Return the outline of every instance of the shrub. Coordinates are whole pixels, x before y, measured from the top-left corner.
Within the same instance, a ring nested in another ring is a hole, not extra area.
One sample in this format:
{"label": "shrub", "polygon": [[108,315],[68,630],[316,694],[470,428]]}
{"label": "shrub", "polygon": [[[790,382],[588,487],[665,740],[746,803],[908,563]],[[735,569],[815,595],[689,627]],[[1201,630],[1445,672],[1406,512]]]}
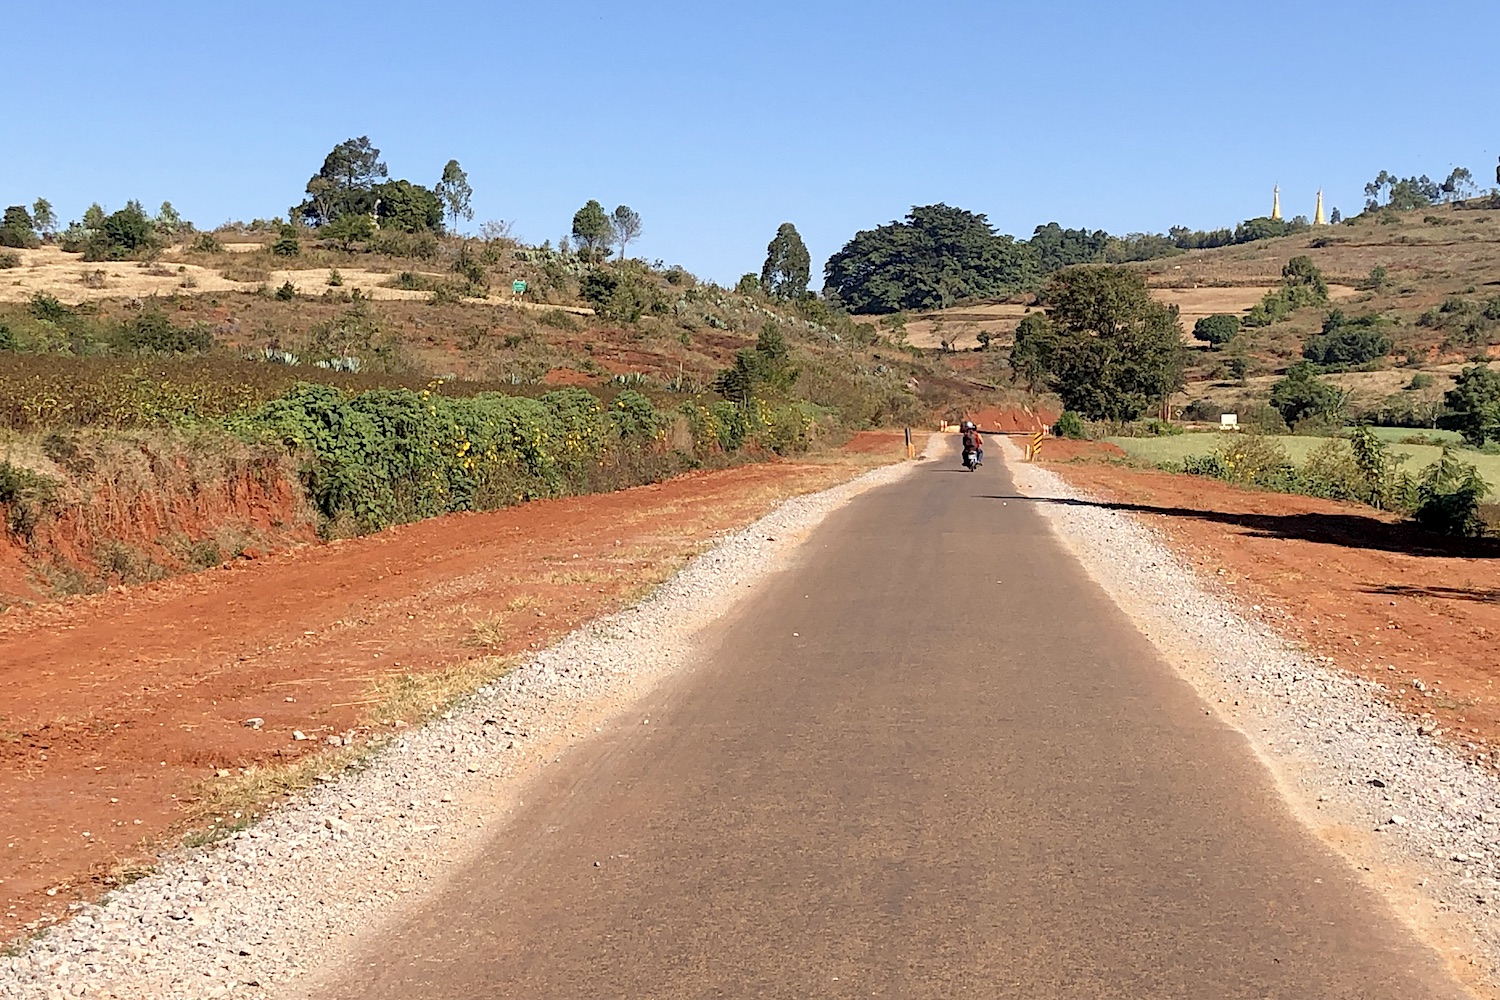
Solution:
{"label": "shrub", "polygon": [[1084,439],[1087,434],[1086,426],[1081,416],[1076,412],[1065,410],[1059,416],[1057,420],[1052,426],[1052,433],[1056,436],[1069,439]]}
{"label": "shrub", "polygon": [[1239,317],[1228,314],[1216,314],[1200,318],[1195,324],[1193,332],[1195,337],[1217,347],[1229,342],[1239,333],[1241,324]]}
{"label": "shrub", "polygon": [[586,274],[581,283],[581,295],[592,305],[600,316],[621,322],[634,323],[647,311],[657,311],[663,307],[658,291],[650,279],[637,268],[618,266],[614,267],[596,267]]}
{"label": "shrub", "polygon": [[1310,364],[1303,363],[1291,366],[1283,378],[1273,385],[1269,401],[1289,427],[1310,419],[1335,417],[1343,412],[1346,400],[1345,394],[1334,386],[1316,377],[1314,368]]}
{"label": "shrub", "polygon": [[190,251],[201,253],[215,254],[224,252],[224,247],[221,241],[211,233],[205,232],[199,234],[190,246]]}
{"label": "shrub", "polygon": [[1226,435],[1214,451],[1225,471],[1224,478],[1231,482],[1264,485],[1267,481],[1291,468],[1291,463],[1284,448],[1275,438],[1255,433],[1235,433]]}
{"label": "shrub", "polygon": [[1326,317],[1321,333],[1307,338],[1303,347],[1304,357],[1323,365],[1359,365],[1368,363],[1389,353],[1392,346],[1391,339],[1384,329],[1386,320],[1374,314],[1349,319],[1340,309],[1332,309]]}
{"label": "shrub", "polygon": [[200,353],[210,350],[214,345],[212,334],[202,323],[185,329],[174,326],[166,315],[156,310],[149,310],[134,317],[122,324],[115,339],[118,346],[134,353],[173,354]]}
{"label": "shrub", "polygon": [[344,283],[342,276],[337,269],[331,269],[326,280],[327,285],[331,287],[341,287]]}
{"label": "shrub", "polygon": [[0,270],[17,268],[21,266],[22,260],[19,254],[13,250],[4,250],[0,252]]}
{"label": "shrub", "polygon": [[1405,389],[1409,391],[1414,391],[1428,389],[1435,385],[1436,381],[1434,376],[1425,372],[1419,372],[1414,374]]}
{"label": "shrub", "polygon": [[292,257],[300,255],[301,250],[297,230],[293,225],[285,224],[280,227],[277,239],[271,245],[271,252],[277,256],[286,257]]}
{"label": "shrub", "polygon": [[1388,284],[1388,270],[1382,265],[1377,265],[1370,270],[1367,277],[1359,283],[1357,287],[1362,290],[1380,290]]}
{"label": "shrub", "polygon": [[1417,506],[1413,516],[1419,526],[1439,534],[1467,537],[1476,537],[1484,533],[1484,524],[1479,511],[1480,502],[1489,494],[1490,488],[1473,465],[1455,460],[1445,447],[1438,460],[1424,470],[1416,489]]}
{"label": "shrub", "polygon": [[4,509],[6,530],[28,540],[45,510],[56,501],[57,483],[27,468],[11,464],[8,460],[0,460],[0,508]]}
{"label": "shrub", "polygon": [[279,301],[293,301],[296,297],[296,287],[290,280],[286,280],[274,293],[274,298]]}
{"label": "shrub", "polygon": [[1447,411],[1439,421],[1441,427],[1458,431],[1469,445],[1477,447],[1483,444],[1487,438],[1500,437],[1500,374],[1482,363],[1464,369],[1456,379],[1454,388],[1445,393],[1444,402]]}
{"label": "shrub", "polygon": [[560,309],[550,309],[540,313],[537,318],[541,324],[558,329],[573,332],[581,330],[582,326],[572,314]]}

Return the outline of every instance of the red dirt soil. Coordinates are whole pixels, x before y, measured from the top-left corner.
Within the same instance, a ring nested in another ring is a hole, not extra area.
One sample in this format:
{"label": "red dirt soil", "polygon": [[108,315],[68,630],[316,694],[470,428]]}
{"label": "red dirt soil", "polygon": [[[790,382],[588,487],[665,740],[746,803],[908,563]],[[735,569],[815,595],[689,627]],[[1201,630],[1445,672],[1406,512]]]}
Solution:
{"label": "red dirt soil", "polygon": [[1495,642],[1500,633],[1500,542],[1445,540],[1366,507],[1299,496],[1245,490],[1211,479],[1102,465],[1076,464],[1053,467],[1071,483],[1100,500],[1122,504],[1163,535],[1203,576],[1220,582],[1245,605],[1256,605],[1279,632],[1332,659],[1341,669],[1386,685],[1390,702],[1415,715],[1430,715],[1453,745],[1468,754],[1487,755],[1500,745],[1500,697]]}
{"label": "red dirt soil", "polygon": [[1056,419],[1059,414],[1046,410],[1036,410],[1013,408],[989,408],[968,415],[967,419],[973,421],[983,433],[1000,434],[1026,434],[1041,430],[1044,425],[1050,426]]}
{"label": "red dirt soil", "polygon": [[332,736],[362,738],[380,721],[370,717],[374,684],[390,676],[435,672],[485,655],[503,656],[535,648],[628,601],[719,533],[745,525],[786,497],[828,487],[869,467],[904,458],[904,436],[900,431],[857,435],[850,456],[819,464],[775,462],[686,475],[665,483],[606,494],[536,502],[492,512],[446,516],[358,539],[311,546],[163,581],[9,612],[0,617],[0,797],[8,806],[0,836],[0,937],[9,937],[58,914],[69,900],[98,894],[119,873],[182,832],[191,802],[207,782],[232,781],[239,769],[300,759]]}

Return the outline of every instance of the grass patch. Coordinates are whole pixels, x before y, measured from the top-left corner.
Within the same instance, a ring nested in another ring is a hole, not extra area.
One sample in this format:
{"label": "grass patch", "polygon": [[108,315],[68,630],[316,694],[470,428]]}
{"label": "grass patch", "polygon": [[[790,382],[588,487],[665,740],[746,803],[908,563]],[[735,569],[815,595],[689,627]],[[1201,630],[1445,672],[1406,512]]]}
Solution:
{"label": "grass patch", "polygon": [[[1154,464],[1174,462],[1179,464],[1186,459],[1207,456],[1223,438],[1223,432],[1206,432],[1155,438],[1110,437],[1105,440],[1122,448],[1130,457]],[[1415,475],[1437,460],[1441,453],[1440,446],[1393,443],[1401,438],[1420,434],[1431,435],[1443,433],[1402,428],[1382,428],[1377,430],[1377,436],[1392,442],[1391,433],[1397,435],[1391,446],[1394,454],[1406,456],[1400,468]],[[1270,437],[1281,444],[1290,460],[1299,464],[1333,438],[1292,435],[1275,435]],[[1466,450],[1457,454],[1461,459],[1474,465],[1487,483],[1500,488],[1500,456]]]}

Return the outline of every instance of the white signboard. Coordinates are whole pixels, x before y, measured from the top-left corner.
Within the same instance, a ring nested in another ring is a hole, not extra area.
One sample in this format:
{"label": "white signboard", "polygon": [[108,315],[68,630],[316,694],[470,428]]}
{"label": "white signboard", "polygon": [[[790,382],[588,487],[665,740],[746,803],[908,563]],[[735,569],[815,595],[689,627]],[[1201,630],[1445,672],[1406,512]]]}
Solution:
{"label": "white signboard", "polygon": [[1221,429],[1228,429],[1237,427],[1237,414],[1233,413],[1223,413],[1221,416]]}

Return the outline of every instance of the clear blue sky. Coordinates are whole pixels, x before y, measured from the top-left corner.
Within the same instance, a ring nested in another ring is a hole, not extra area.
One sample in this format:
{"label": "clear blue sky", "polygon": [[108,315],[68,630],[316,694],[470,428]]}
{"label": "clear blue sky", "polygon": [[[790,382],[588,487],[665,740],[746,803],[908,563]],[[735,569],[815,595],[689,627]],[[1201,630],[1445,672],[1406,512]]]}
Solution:
{"label": "clear blue sky", "polygon": [[556,240],[585,199],[630,204],[644,216],[645,234],[631,253],[678,263],[723,283],[758,267],[778,223],[796,222],[818,266],[853,233],[900,216],[912,205],[941,201],[986,213],[1001,230],[1024,235],[1046,221],[1118,232],[1227,225],[1268,211],[1272,184],[1280,182],[1286,214],[1310,213],[1320,184],[1331,208],[1359,209],[1363,184],[1381,169],[1443,177],[1453,165],[1467,165],[1487,188],[1493,181],[1500,131],[1493,105],[1500,92],[1500,6],[1488,1],[1429,9],[1406,2],[1137,2],[757,2],[390,3],[77,2],[39,4],[0,0],[8,61],[0,129],[0,205],[49,197],[66,221],[96,200],[112,210],[133,196],[152,209],[166,198],[199,226],[285,213],[334,143],[368,133],[395,175],[432,185],[450,156],[461,160],[475,189],[476,221],[503,217],[528,241]]}

